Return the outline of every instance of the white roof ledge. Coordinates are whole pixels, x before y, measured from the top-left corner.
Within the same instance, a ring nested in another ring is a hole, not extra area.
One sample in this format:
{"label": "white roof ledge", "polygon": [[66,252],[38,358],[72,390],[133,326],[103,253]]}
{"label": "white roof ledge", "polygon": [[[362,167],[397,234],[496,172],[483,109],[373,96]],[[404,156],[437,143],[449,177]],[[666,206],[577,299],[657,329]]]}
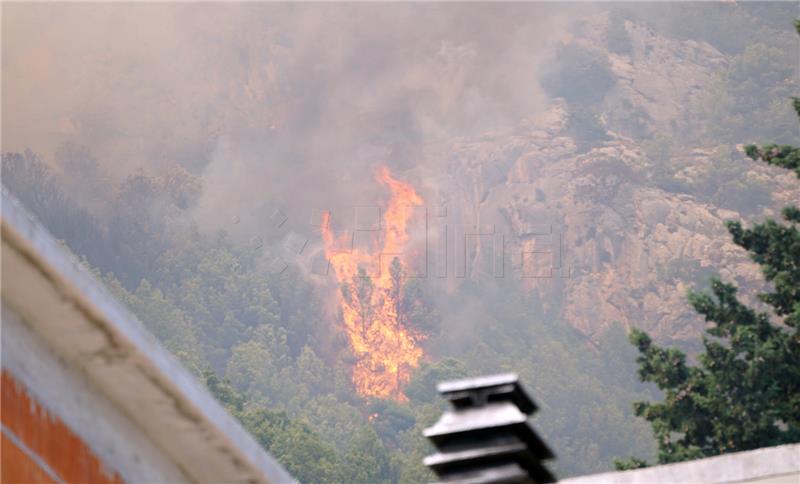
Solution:
{"label": "white roof ledge", "polygon": [[84,373],[93,385],[128,416],[182,471],[189,481],[222,483],[235,482],[268,482],[281,483],[296,482],[213,397],[144,327],[89,271],[75,261],[73,256],[24,210],[20,204],[3,189],[2,200],[2,302],[16,310],[59,356]]}
{"label": "white roof ledge", "polygon": [[682,483],[730,484],[734,483],[795,484],[800,482],[800,444],[788,444],[720,455],[712,457],[639,469],[590,475],[571,478],[558,481],[563,484],[599,484],[604,483],[627,484]]}

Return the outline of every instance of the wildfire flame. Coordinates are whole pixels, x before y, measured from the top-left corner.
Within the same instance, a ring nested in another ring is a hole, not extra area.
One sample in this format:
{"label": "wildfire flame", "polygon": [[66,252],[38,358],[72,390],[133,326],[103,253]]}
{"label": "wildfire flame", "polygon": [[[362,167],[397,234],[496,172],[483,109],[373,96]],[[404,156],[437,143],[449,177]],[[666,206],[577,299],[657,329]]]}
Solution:
{"label": "wildfire flame", "polygon": [[332,231],[329,212],[324,215],[321,229],[327,258],[333,268],[340,287],[338,298],[351,348],[356,358],[352,376],[356,389],[360,395],[407,400],[400,387],[410,379],[410,370],[418,366],[422,351],[417,344],[421,336],[403,325],[399,314],[401,289],[396,272],[380,266],[390,261],[403,267],[401,256],[409,243],[408,224],[415,207],[424,203],[411,185],[394,179],[387,168],[383,167],[377,173],[377,180],[389,189],[391,196],[382,218],[382,243],[376,243],[370,249],[354,248],[343,251],[337,250],[348,235],[337,237]]}

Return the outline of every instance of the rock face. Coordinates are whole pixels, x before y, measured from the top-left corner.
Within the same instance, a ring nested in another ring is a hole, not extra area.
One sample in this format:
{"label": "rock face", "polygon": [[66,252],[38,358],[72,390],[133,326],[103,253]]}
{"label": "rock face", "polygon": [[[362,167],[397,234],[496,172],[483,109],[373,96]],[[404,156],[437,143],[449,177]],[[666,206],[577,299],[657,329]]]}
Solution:
{"label": "rock face", "polygon": [[[727,64],[726,57],[709,44],[692,40],[681,41],[659,37],[647,26],[626,21],[626,29],[631,39],[632,51],[630,55],[608,53],[611,68],[618,79],[615,93],[611,93],[611,99],[628,100],[635,106],[640,107],[650,118],[657,129],[669,128],[672,123],[679,123],[690,106],[698,102],[705,89],[713,80],[717,70]],[[599,41],[602,36],[601,31],[604,26],[600,24],[595,31],[594,37]]]}
{"label": "rock face", "polygon": [[[495,227],[497,233],[504,233],[509,269],[505,277],[514,277],[544,300],[560,301],[560,318],[589,336],[595,336],[615,322],[643,328],[663,339],[683,339],[696,336],[704,323],[686,302],[686,290],[704,285],[712,273],[746,288],[764,287],[758,266],[750,262],[745,252],[733,244],[724,226],[724,220],[748,218],[688,193],[671,192],[652,183],[653,162],[643,149],[640,140],[612,131],[606,122],[607,139],[584,151],[567,131],[568,107],[565,101],[556,98],[548,111],[520,122],[514,130],[503,134],[488,134],[477,140],[464,140],[451,144],[446,167],[450,179],[441,198],[455,208],[461,223]],[[645,27],[626,22],[633,46],[632,55],[607,54],[618,81],[603,103],[607,113],[621,102],[647,114],[649,132],[681,122],[726,58],[707,44],[659,38]],[[689,147],[660,162],[662,170],[675,170],[674,177],[690,181],[715,170],[711,147]],[[800,193],[785,173],[752,162],[750,171],[736,176],[763,180],[772,192],[772,204],[763,211],[769,214],[789,201],[800,199]],[[471,255],[476,263],[480,259],[481,243]],[[596,35],[601,37],[603,25],[593,26]],[[596,45],[591,38],[575,40]]]}

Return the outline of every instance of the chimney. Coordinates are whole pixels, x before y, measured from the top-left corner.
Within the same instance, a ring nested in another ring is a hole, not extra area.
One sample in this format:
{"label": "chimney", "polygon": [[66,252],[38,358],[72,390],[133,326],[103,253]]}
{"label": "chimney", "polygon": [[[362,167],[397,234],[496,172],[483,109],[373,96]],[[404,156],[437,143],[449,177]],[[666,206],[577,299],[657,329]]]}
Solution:
{"label": "chimney", "polygon": [[542,465],[541,460],[553,458],[553,454],[537,435],[527,421],[529,416],[538,409],[522,386],[516,374],[501,374],[497,375],[440,383],[437,387],[438,392],[451,403],[453,408],[445,412],[436,424],[425,430],[424,434],[437,449],[436,453],[425,458],[424,463],[436,473],[442,483],[547,483],[555,481],[553,475]]}

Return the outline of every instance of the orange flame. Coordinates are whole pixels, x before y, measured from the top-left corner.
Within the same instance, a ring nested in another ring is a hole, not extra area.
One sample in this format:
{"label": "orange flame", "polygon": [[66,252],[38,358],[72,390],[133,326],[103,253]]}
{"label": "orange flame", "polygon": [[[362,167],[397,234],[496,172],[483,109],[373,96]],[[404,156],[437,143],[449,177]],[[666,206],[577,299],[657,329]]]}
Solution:
{"label": "orange flame", "polygon": [[353,370],[353,382],[360,395],[407,400],[400,387],[410,379],[410,370],[418,366],[423,351],[416,344],[422,336],[403,326],[399,312],[402,287],[396,274],[380,265],[396,258],[402,264],[400,257],[409,241],[408,224],[415,206],[423,205],[423,200],[411,185],[394,179],[387,168],[383,167],[377,172],[377,180],[391,191],[391,197],[382,219],[383,244],[377,243],[369,250],[348,247],[347,251],[337,251],[336,246],[346,242],[347,235],[336,238],[330,226],[330,214],[324,214],[321,230],[327,258],[334,270],[341,289],[338,296],[345,327],[356,361]]}

